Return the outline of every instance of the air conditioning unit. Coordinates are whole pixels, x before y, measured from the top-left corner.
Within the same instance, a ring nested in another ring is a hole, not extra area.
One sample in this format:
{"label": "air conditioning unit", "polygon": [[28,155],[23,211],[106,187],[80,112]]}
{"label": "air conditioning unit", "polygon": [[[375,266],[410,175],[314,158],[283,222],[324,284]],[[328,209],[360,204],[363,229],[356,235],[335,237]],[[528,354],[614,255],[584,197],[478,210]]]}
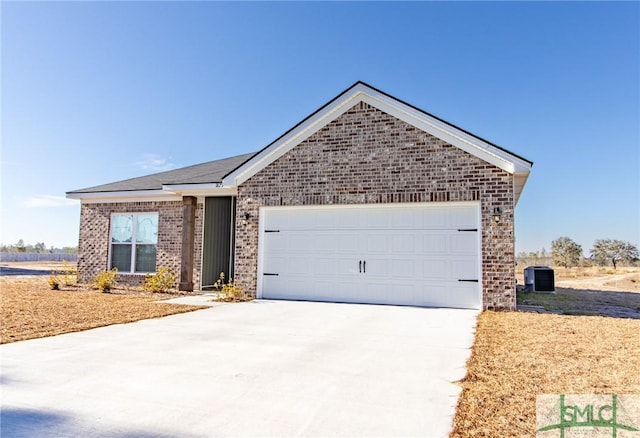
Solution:
{"label": "air conditioning unit", "polygon": [[530,266],[524,269],[524,274],[525,292],[543,292],[554,293],[555,291],[554,273],[553,269],[547,266]]}

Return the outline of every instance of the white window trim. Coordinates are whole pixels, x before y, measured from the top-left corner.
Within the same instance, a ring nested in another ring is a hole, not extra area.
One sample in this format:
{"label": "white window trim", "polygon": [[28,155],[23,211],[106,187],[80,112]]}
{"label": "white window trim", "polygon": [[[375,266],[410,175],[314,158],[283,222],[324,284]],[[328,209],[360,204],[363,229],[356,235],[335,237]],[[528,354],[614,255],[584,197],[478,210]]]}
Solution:
{"label": "white window trim", "polygon": [[[136,275],[143,276],[147,274],[155,274],[157,271],[141,272],[135,272],[136,260],[136,254],[135,249],[138,244],[136,242],[137,228],[138,224],[136,219],[138,215],[145,215],[154,214],[158,215],[158,228],[159,226],[159,212],[155,211],[147,211],[143,212],[112,212],[110,215],[109,229],[108,252],[109,269],[113,269],[112,261],[113,251],[112,249],[114,244],[112,240],[113,236],[113,217],[120,215],[133,215],[132,228],[132,243],[114,243],[117,245],[131,245],[131,265],[129,271],[118,271],[119,274]],[[157,267],[157,251],[158,243],[156,240],[156,269]],[[150,245],[148,244],[142,243],[141,245]]]}

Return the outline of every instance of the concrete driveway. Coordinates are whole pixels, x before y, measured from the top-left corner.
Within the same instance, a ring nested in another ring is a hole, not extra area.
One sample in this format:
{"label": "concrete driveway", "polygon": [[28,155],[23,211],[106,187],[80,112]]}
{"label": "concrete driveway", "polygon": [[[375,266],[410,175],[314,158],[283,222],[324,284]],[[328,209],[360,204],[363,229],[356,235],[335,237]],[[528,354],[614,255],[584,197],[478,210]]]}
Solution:
{"label": "concrete driveway", "polygon": [[184,314],[0,346],[2,405],[0,435],[10,437],[189,437],[212,436],[412,436],[445,437],[449,432],[460,388],[450,382],[463,378],[473,338],[478,311],[405,307],[259,300],[247,303],[229,304]]}

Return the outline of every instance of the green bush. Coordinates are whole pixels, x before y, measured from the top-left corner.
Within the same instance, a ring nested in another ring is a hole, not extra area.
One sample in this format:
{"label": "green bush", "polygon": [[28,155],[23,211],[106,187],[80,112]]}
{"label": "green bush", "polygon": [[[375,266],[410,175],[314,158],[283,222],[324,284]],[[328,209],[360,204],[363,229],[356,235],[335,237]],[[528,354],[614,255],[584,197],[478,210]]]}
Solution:
{"label": "green bush", "polygon": [[225,276],[224,272],[220,272],[219,278],[214,284],[214,288],[218,290],[224,295],[223,299],[230,301],[240,301],[246,298],[244,290],[240,285],[231,278],[225,284]]}
{"label": "green bush", "polygon": [[177,278],[176,274],[168,268],[164,267],[160,267],[154,275],[147,274],[145,275],[144,290],[149,292],[158,293],[166,292],[173,288]]}
{"label": "green bush", "polygon": [[93,285],[103,293],[110,293],[111,289],[115,287],[118,273],[118,268],[113,268],[113,269],[106,271],[101,272],[94,280]]}

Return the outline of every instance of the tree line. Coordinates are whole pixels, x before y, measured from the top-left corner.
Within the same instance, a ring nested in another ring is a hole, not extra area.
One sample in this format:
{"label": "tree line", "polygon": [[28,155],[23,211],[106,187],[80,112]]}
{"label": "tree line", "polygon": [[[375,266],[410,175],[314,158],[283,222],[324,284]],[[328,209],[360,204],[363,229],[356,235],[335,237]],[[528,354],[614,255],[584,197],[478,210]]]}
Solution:
{"label": "tree line", "polygon": [[589,252],[588,258],[583,257],[583,247],[568,237],[564,236],[556,239],[551,243],[551,250],[548,254],[544,248],[540,251],[526,253],[522,252],[517,255],[517,259],[518,265],[551,265],[565,267],[573,267],[588,264],[595,264],[601,266],[607,266],[611,265],[615,269],[620,265],[637,265],[640,259],[639,254],[638,247],[629,242],[612,239],[601,239],[595,240]]}
{"label": "tree line", "polygon": [[43,254],[47,253],[58,254],[77,254],[77,247],[65,247],[59,248],[53,247],[49,247],[43,242],[38,242],[35,244],[25,244],[21,238],[16,244],[0,244],[0,252],[13,253],[36,253]]}

